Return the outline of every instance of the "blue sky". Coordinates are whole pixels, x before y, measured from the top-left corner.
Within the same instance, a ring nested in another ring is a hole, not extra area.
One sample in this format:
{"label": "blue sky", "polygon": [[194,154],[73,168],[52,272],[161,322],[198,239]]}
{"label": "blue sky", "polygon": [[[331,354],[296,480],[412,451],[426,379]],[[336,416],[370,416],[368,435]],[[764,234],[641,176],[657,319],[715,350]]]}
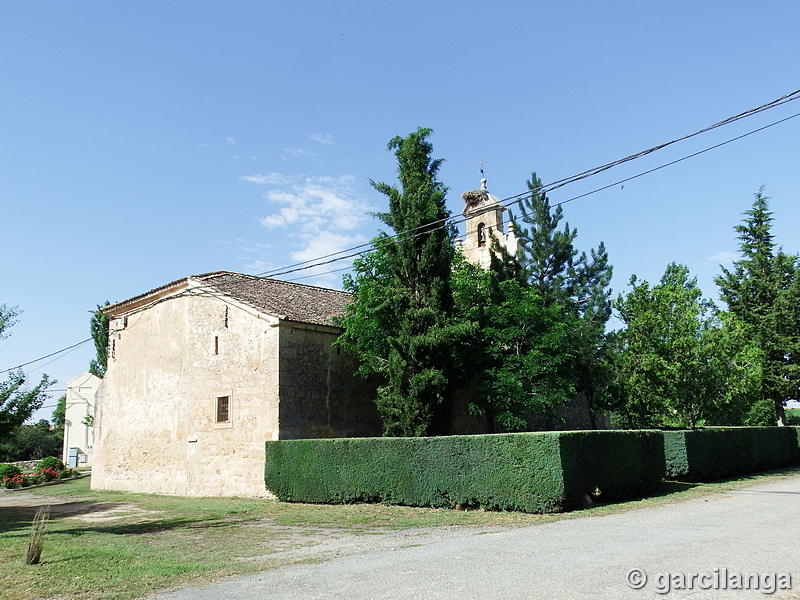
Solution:
{"label": "blue sky", "polygon": [[[0,371],[88,339],[89,310],[106,300],[119,301],[187,275],[222,269],[256,274],[370,240],[380,227],[367,213],[386,209],[385,199],[370,187],[368,180],[395,182],[396,166],[386,142],[421,126],[432,128],[435,156],[446,159],[440,172],[454,214],[463,208],[461,193],[478,187],[482,158],[490,192],[502,198],[522,192],[533,170],[547,183],[678,137],[800,88],[799,3],[791,1],[627,2],[258,2],[0,3],[0,206],[2,210],[0,302],[25,310],[10,337],[0,342]],[[578,231],[577,246],[586,250],[604,240],[615,271],[613,288],[623,292],[632,273],[655,282],[671,260],[688,264],[707,296],[718,297],[712,279],[737,250],[734,228],[762,184],[771,198],[777,240],[789,252],[799,252],[799,117],[678,164],[564,205],[566,218]],[[551,194],[551,202],[559,202],[647,170],[800,112],[800,102],[794,102],[682,143]],[[86,369],[95,351],[89,343],[51,362],[45,360],[29,369],[33,379],[45,371],[63,383]],[[340,286],[341,272],[301,280],[316,285]]]}

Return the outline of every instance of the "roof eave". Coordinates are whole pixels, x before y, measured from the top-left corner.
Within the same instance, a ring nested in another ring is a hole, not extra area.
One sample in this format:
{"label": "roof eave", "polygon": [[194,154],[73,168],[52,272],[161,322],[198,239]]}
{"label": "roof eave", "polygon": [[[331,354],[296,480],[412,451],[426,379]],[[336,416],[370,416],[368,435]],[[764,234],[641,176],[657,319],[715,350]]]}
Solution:
{"label": "roof eave", "polygon": [[171,295],[173,295],[190,287],[190,278],[187,277],[170,283],[150,291],[146,293],[121,302],[99,308],[105,314],[109,317],[118,317],[137,310]]}

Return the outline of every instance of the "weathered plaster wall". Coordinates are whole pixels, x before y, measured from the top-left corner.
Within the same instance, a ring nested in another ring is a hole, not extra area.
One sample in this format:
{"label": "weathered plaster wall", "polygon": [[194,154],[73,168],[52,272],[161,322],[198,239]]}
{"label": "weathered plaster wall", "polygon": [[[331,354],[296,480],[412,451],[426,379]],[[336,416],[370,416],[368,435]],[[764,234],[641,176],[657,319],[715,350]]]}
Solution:
{"label": "weathered plaster wall", "polygon": [[343,351],[332,346],[338,335],[338,330],[328,327],[283,323],[280,327],[280,371],[279,386],[280,402],[279,413],[280,439],[377,436],[381,434],[380,420],[375,406],[376,382],[353,376],[358,364],[355,359]]}
{"label": "weathered plaster wall", "polygon": [[[209,295],[186,295],[164,300],[140,312],[130,314],[123,329],[121,318],[111,321],[110,353],[101,408],[96,419],[95,461],[92,482],[93,488],[200,496],[267,496],[263,481],[264,441],[277,439],[277,362],[278,336],[277,319],[266,318],[247,308]],[[215,423],[216,397],[230,395],[230,423]]]}

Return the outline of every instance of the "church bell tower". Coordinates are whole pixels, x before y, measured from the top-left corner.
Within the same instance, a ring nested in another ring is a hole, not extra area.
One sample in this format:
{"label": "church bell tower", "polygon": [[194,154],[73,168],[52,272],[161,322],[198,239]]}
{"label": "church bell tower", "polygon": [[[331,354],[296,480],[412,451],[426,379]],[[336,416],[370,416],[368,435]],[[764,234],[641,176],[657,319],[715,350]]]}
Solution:
{"label": "church bell tower", "polygon": [[491,260],[490,248],[493,234],[511,255],[517,251],[518,242],[510,226],[505,231],[504,216],[506,209],[497,197],[489,193],[486,187],[487,180],[483,178],[480,189],[463,193],[462,198],[465,202],[465,207],[462,214],[466,217],[466,234],[462,244],[462,250],[467,261],[486,269],[490,268]]}

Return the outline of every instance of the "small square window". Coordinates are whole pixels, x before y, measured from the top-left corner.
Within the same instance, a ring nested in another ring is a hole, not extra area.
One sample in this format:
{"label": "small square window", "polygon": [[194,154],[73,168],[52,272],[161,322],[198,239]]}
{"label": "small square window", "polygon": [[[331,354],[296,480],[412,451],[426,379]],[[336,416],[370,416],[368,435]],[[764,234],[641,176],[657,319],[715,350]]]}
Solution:
{"label": "small square window", "polygon": [[230,396],[223,396],[221,397],[217,397],[216,402],[216,423],[230,423]]}

